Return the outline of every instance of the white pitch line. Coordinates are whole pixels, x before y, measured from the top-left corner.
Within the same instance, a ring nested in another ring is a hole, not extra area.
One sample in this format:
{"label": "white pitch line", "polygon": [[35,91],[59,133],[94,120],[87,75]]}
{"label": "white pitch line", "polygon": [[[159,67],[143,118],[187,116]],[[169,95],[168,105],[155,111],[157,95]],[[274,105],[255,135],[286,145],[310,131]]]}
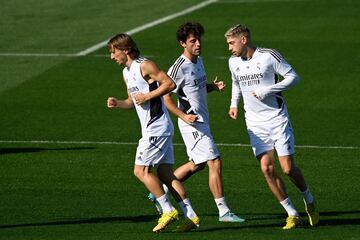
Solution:
{"label": "white pitch line", "polygon": [[[177,13],[173,14],[167,16],[151,22],[135,28],[126,32],[127,34],[131,35],[142,31],[155,26],[183,15],[185,15],[214,3],[222,4],[223,3],[248,3],[271,2],[282,2],[303,1],[307,0],[221,0],[207,0]],[[98,50],[106,45],[109,39],[103,41],[77,53],[63,53],[65,54],[59,53],[0,53],[0,56],[7,57],[72,57],[85,56]]]}
{"label": "white pitch line", "polygon": [[[148,23],[135,28],[126,32],[127,34],[131,35],[137,33],[155,26],[165,22],[176,18],[180,16],[185,15],[192,12],[211,4],[217,2],[217,0],[208,0],[188,8],[182,11],[167,16]],[[109,39],[106,40],[88,48],[75,54],[77,56],[84,56],[96,51],[101,48],[107,45],[107,43]]]}
{"label": "white pitch line", "polygon": [[[0,143],[4,143],[25,144],[74,144],[87,145],[85,144],[94,145],[136,145],[139,143],[137,142],[128,142],[106,141],[67,141],[47,140],[0,140]],[[308,145],[297,145],[294,147],[298,148],[319,149],[352,149],[356,150],[360,149],[360,146],[330,146]],[[227,143],[217,143],[215,144],[219,146],[232,147],[249,147],[252,146],[248,144],[234,143],[235,144]],[[185,145],[182,143],[174,143],[174,145]]]}
{"label": "white pitch line", "polygon": [[[173,14],[167,16],[151,22],[135,28],[126,32],[127,34],[131,35],[137,33],[155,26],[178,17],[192,12],[207,6],[213,3],[219,3],[217,4],[226,3],[248,3],[271,2],[280,2],[303,1],[307,0],[221,0],[223,1],[215,0],[207,0],[177,13]],[[74,57],[85,56],[98,50],[106,45],[109,39],[103,41],[77,53],[63,53],[65,54],[59,53],[0,53],[0,56],[5,57]],[[226,59],[229,57],[218,57],[221,59]]]}
{"label": "white pitch line", "polygon": [[[85,56],[96,51],[105,46],[106,46],[109,39],[103,41],[77,53],[70,54],[52,53],[0,53],[0,56],[7,57],[74,57]],[[213,3],[218,2],[218,0],[207,0],[184,10],[167,16],[145,24],[128,31],[126,33],[130,35],[137,33],[150,28],[178,17],[192,12],[207,6]]]}

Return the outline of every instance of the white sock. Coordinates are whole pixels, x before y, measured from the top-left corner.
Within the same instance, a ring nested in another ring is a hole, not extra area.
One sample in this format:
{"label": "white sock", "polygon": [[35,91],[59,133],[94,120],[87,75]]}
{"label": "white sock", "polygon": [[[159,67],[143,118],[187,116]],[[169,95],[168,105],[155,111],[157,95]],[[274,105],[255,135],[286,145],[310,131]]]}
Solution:
{"label": "white sock", "polygon": [[225,200],[225,197],[220,198],[214,199],[218,208],[219,214],[220,217],[224,216],[226,213],[230,211],[230,209],[229,209]]}
{"label": "white sock", "polygon": [[312,203],[313,203],[314,199],[314,198],[310,191],[308,187],[307,188],[304,192],[301,192],[302,195],[304,200],[307,204]]}
{"label": "white sock", "polygon": [[166,195],[169,195],[169,191],[168,187],[164,184],[163,183],[163,188]]}
{"label": "white sock", "polygon": [[191,219],[197,216],[192,207],[189,199],[187,198],[183,200],[184,201],[179,202],[179,204],[186,217]]}
{"label": "white sock", "polygon": [[299,215],[294,206],[290,198],[289,197],[279,203],[284,207],[284,208],[286,211],[289,217],[290,216],[299,216]]}
{"label": "white sock", "polygon": [[168,213],[174,210],[174,208],[170,201],[169,200],[166,194],[162,195],[161,197],[157,198],[157,200],[159,203],[162,209],[163,213]]}

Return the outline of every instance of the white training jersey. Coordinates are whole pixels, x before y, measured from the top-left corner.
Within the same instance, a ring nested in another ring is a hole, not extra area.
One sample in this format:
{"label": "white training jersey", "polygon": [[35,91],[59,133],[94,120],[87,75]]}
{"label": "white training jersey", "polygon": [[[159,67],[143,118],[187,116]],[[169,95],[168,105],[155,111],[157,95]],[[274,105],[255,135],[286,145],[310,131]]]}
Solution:
{"label": "white training jersey", "polygon": [[[178,86],[172,91],[177,94],[178,100],[178,106],[184,113],[189,114],[193,114],[198,116],[197,122],[209,124],[209,119],[207,99],[207,79],[203,63],[201,57],[198,57],[197,61],[198,62],[194,63],[183,55],[181,55],[169,69],[168,74]],[[178,119],[178,123],[180,128],[183,126],[187,126],[189,125],[179,118]]]}
{"label": "white training jersey", "polygon": [[232,56],[229,60],[229,67],[232,77],[232,100],[231,107],[236,107],[241,95],[243,98],[246,123],[250,125],[277,119],[281,120],[282,116],[287,118],[288,114],[284,99],[280,93],[272,94],[261,100],[258,99],[252,95],[253,91],[261,88],[268,87],[277,83],[279,75],[283,76],[291,71],[296,75],[292,68],[277,51],[265,48],[257,48],[254,53],[251,59],[248,60],[241,57]]}
{"label": "white training jersey", "polygon": [[[163,101],[162,97],[158,97],[150,100],[140,105],[137,105],[134,98],[132,98],[138,116],[141,124],[142,135],[143,137],[160,136],[168,136],[173,135],[173,125]],[[137,92],[147,93],[154,90],[158,88],[158,83],[155,81],[150,84],[143,78],[140,67],[141,63],[145,61],[145,58],[140,57],[133,60],[130,68],[126,67],[123,70],[123,75],[130,95],[135,96]]]}

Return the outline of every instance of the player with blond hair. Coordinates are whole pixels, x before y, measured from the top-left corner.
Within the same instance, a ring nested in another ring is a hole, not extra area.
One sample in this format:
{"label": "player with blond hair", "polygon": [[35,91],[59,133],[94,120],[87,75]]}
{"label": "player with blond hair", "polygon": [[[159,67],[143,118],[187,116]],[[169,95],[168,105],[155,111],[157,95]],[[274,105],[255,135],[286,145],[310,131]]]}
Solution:
{"label": "player with blond hair", "polygon": [[[277,199],[284,208],[288,214],[285,225],[282,229],[290,229],[298,227],[302,225],[302,221],[289,196],[288,195],[283,181],[275,170],[275,150],[277,153],[282,170],[296,186],[301,192],[305,205],[305,209],[308,215],[311,226],[316,226],[319,221],[319,213],[313,196],[310,191],[301,171],[294,162],[294,136],[288,113],[282,92],[290,88],[299,82],[299,77],[295,71],[277,51],[272,49],[256,47],[252,42],[250,30],[246,26],[239,24],[230,28],[225,35],[229,50],[232,54],[229,60],[229,67],[232,78],[232,95],[229,115],[232,119],[236,119],[238,115],[238,104],[241,98],[243,99],[246,125],[253,151],[260,164],[261,170],[269,187]],[[282,76],[283,80],[279,82],[279,76]]]}

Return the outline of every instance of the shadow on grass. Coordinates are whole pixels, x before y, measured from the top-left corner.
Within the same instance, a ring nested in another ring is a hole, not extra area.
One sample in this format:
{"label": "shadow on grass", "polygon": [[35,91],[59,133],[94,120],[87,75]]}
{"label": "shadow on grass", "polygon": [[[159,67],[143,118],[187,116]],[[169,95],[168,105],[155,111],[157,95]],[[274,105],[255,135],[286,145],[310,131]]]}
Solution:
{"label": "shadow on grass", "polygon": [[[216,231],[245,229],[270,228],[277,228],[281,229],[281,228],[284,224],[285,223],[278,224],[280,223],[259,224],[252,224],[246,221],[245,223],[232,223],[230,227],[230,225],[226,226],[225,225],[217,227],[200,229],[196,230],[196,232],[211,232]],[[307,224],[308,223],[304,223],[305,225],[300,229],[313,229],[320,228],[324,226],[335,226],[356,225],[360,225],[360,218],[356,219],[321,219],[319,225],[316,227],[311,227],[305,224]],[[234,224],[238,224],[235,227]]]}
{"label": "shadow on grass", "polygon": [[[287,217],[288,216],[284,213],[238,213],[238,215],[245,218],[246,220],[251,221],[264,220],[279,219],[283,219]],[[358,216],[355,216],[351,219],[360,219],[360,214],[360,210],[348,210],[344,211],[321,211],[319,215],[323,218],[338,217],[344,218],[345,215],[354,215],[359,214]],[[307,218],[307,214],[304,212],[299,212],[302,218]],[[216,216],[218,215],[214,215],[212,216]]]}
{"label": "shadow on grass", "polygon": [[[60,225],[94,224],[109,223],[129,223],[152,222],[159,216],[153,215],[142,215],[140,216],[132,216],[110,217],[103,217],[83,219],[69,219],[58,221],[49,222],[29,223],[6,225],[0,225],[0,229],[5,229],[27,227],[49,226]],[[242,223],[219,223],[219,227],[207,228],[205,226],[195,231],[198,232],[209,232],[221,230],[233,230],[247,228],[249,229],[254,228],[280,228],[283,223],[275,222],[277,223],[259,223],[259,221],[272,219],[276,220],[285,219],[285,214],[265,213],[247,213],[239,215],[246,218],[246,222]],[[346,218],[342,217],[338,218],[332,218],[344,215],[352,215],[359,214],[360,211],[332,211],[330,212],[321,212],[320,215],[321,215],[319,227],[324,226],[358,225],[360,225],[360,216],[357,215],[350,218]],[[217,218],[217,215],[213,214],[205,214],[205,216]],[[309,228],[305,219],[304,215],[305,225],[303,228]]]}
{"label": "shadow on grass", "polygon": [[21,148],[0,148],[0,155],[10,154],[27,153],[34,153],[46,151],[63,151],[82,150],[91,150],[96,148],[94,147],[78,147],[60,148],[44,148],[28,147],[25,147]]}
{"label": "shadow on grass", "polygon": [[[228,224],[227,226],[223,225],[218,227],[206,228],[196,230],[196,232],[209,232],[221,230],[233,230],[247,228],[247,229],[266,228],[281,228],[284,223],[259,223],[259,221],[272,219],[277,220],[285,220],[286,216],[285,214],[267,213],[244,213],[238,215],[243,217],[247,220],[243,223],[221,223],[224,224]],[[320,212],[320,222],[318,227],[320,228],[323,226],[335,226],[356,225],[360,225],[360,210],[355,210],[353,211],[336,211]],[[304,223],[303,229],[309,228],[317,229],[309,226],[306,213],[301,213]],[[345,215],[349,216],[351,217],[345,217]]]}
{"label": "shadow on grass", "polygon": [[96,218],[80,219],[74,219],[57,221],[49,222],[27,223],[22,224],[2,225],[0,225],[0,229],[12,228],[31,227],[45,226],[66,225],[91,224],[112,223],[131,223],[148,222],[153,221],[155,220],[157,216],[151,215],[144,215],[140,216],[133,216],[111,217],[100,217]]}

